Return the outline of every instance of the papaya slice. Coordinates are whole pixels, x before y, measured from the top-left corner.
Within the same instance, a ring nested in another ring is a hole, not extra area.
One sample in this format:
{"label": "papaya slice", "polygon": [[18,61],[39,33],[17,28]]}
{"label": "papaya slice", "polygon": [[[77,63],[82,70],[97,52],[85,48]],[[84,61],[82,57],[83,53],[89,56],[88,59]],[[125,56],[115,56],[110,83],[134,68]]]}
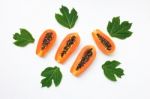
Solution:
{"label": "papaya slice", "polygon": [[55,31],[50,29],[48,29],[44,31],[40,37],[38,43],[36,51],[36,54],[41,57],[44,57],[52,47],[54,44],[56,40],[57,36]]}
{"label": "papaya slice", "polygon": [[115,49],[115,45],[113,41],[106,35],[104,33],[98,29],[96,29],[96,30],[92,32],[92,35],[95,42],[98,47],[104,54],[109,55],[113,53]]}
{"label": "papaya slice", "polygon": [[94,46],[88,45],[84,47],[80,52],[77,57],[70,70],[70,71],[73,75],[77,77],[78,76],[84,72],[90,65],[92,63],[96,56],[96,50]]}
{"label": "papaya slice", "polygon": [[78,34],[79,33],[70,33],[72,34],[68,34],[61,43],[56,53],[55,58],[56,61],[62,64],[65,62],[76,49],[78,46],[80,42],[80,38]]}

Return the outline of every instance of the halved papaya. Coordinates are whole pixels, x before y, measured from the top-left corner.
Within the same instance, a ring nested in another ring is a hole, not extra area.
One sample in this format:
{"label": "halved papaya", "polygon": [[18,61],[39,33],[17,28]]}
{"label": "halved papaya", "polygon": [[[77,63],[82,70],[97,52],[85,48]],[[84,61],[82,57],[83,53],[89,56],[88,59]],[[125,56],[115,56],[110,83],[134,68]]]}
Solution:
{"label": "halved papaya", "polygon": [[70,71],[74,76],[78,76],[84,72],[90,65],[92,63],[96,56],[96,50],[94,46],[88,45],[84,47],[80,52],[77,57],[70,70]]}
{"label": "halved papaya", "polygon": [[36,54],[39,56],[44,57],[50,49],[51,49],[54,44],[56,40],[57,36],[55,31],[50,29],[48,29],[44,31],[40,37],[38,43],[36,51]]}
{"label": "halved papaya", "polygon": [[106,35],[104,33],[98,29],[96,29],[96,30],[92,32],[92,35],[95,42],[98,47],[104,54],[109,55],[113,53],[115,49],[115,45],[113,41]]}
{"label": "halved papaya", "polygon": [[69,58],[71,54],[75,51],[78,46],[80,42],[80,38],[78,34],[79,33],[70,33],[72,34],[68,34],[64,39],[60,45],[56,53],[55,58],[56,61],[62,64]]}

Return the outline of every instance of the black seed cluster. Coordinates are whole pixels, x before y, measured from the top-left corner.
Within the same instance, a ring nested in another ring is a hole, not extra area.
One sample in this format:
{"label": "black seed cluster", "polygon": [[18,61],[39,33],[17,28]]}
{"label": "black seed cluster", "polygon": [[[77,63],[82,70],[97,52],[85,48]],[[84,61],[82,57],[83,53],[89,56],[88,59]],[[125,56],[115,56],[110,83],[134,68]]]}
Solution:
{"label": "black seed cluster", "polygon": [[46,48],[52,39],[52,33],[51,32],[46,34],[42,43],[42,47],[41,48],[42,50]]}
{"label": "black seed cluster", "polygon": [[81,68],[90,58],[93,54],[92,52],[92,48],[90,49],[88,49],[83,56],[76,69],[77,70]]}
{"label": "black seed cluster", "polygon": [[67,42],[64,48],[63,47],[63,51],[61,53],[61,57],[63,57],[67,52],[71,46],[73,44],[74,44],[76,37],[74,36],[72,36]]}
{"label": "black seed cluster", "polygon": [[110,43],[103,37],[99,34],[97,34],[97,36],[98,38],[105,47],[107,50],[111,50],[111,46],[112,47]]}

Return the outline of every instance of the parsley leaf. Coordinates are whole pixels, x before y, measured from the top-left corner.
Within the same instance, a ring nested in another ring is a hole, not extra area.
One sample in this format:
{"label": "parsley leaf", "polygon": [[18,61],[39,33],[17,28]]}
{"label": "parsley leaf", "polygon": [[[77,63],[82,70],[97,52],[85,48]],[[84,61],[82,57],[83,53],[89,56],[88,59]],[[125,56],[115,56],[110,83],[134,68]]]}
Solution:
{"label": "parsley leaf", "polygon": [[121,63],[115,60],[111,61],[106,61],[102,66],[102,68],[104,71],[105,76],[109,79],[113,81],[117,81],[116,77],[122,78],[120,77],[124,75],[123,71],[124,73],[123,69],[119,68],[116,68],[117,66],[121,64]]}
{"label": "parsley leaf", "polygon": [[115,17],[112,19],[112,23],[111,21],[108,22],[107,31],[109,32],[110,36],[115,37],[121,39],[125,39],[131,36],[132,34],[132,32],[128,30],[131,28],[132,24],[132,23],[127,22],[129,21],[122,21],[124,22],[120,23],[120,17]]}
{"label": "parsley leaf", "polygon": [[30,32],[25,29],[21,28],[20,31],[20,35],[19,33],[15,33],[13,36],[13,39],[15,40],[17,40],[13,43],[17,46],[23,47],[29,44],[30,43],[34,43],[34,39],[31,34]]}
{"label": "parsley leaf", "polygon": [[45,78],[41,80],[42,87],[50,87],[52,84],[52,80],[54,82],[55,86],[58,86],[60,83],[62,78],[62,74],[59,68],[55,66],[56,67],[47,67],[43,72],[42,70],[41,76],[45,77]]}
{"label": "parsley leaf", "polygon": [[77,11],[73,8],[69,14],[69,9],[67,7],[63,6],[60,8],[60,10],[61,14],[55,14],[55,17],[58,23],[59,23],[63,26],[70,29],[73,28],[78,18]]}

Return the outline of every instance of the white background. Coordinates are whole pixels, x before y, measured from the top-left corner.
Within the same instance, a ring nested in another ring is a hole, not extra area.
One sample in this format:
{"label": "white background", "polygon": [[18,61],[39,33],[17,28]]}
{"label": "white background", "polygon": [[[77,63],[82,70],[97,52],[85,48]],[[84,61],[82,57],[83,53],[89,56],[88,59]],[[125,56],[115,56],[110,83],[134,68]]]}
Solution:
{"label": "white background", "polygon": [[[0,0],[0,99],[150,99],[150,55],[150,0]],[[108,21],[112,19],[115,16],[120,16],[121,20],[128,20],[133,23],[131,31],[133,31],[133,35],[125,40],[121,40],[114,38],[112,38],[116,45],[116,50],[111,56],[107,56],[102,53],[96,46],[92,38],[91,33],[94,29],[98,28],[108,34],[106,29]],[[72,64],[74,61],[81,48],[87,44],[91,44],[95,46],[97,50],[97,57],[93,63],[84,74],[77,78],[75,77],[69,72]],[[72,32],[78,32],[81,37],[81,42],[78,48],[64,65],[61,65],[54,60],[55,53],[60,43],[65,36]],[[52,49],[49,53],[45,58],[39,58],[35,53],[37,42],[39,37],[44,30],[49,28],[54,29],[57,33],[58,37],[56,43]],[[40,82],[42,78],[40,74],[46,67],[55,65],[60,67],[63,74],[63,78],[60,86],[56,87],[53,85],[49,88],[41,88]],[[68,29],[63,27],[57,23],[54,16],[56,12],[59,13],[59,9],[63,4],[71,9],[73,7],[77,10],[79,18],[73,29]],[[120,79],[116,82],[109,81],[104,75],[101,66],[106,60],[115,60],[113,59],[120,61],[122,64],[119,66],[124,69],[125,75]],[[23,48],[18,47],[13,44],[14,41],[12,37],[15,32],[19,32],[19,28],[25,28],[29,30],[33,35],[35,39],[35,43]]]}

